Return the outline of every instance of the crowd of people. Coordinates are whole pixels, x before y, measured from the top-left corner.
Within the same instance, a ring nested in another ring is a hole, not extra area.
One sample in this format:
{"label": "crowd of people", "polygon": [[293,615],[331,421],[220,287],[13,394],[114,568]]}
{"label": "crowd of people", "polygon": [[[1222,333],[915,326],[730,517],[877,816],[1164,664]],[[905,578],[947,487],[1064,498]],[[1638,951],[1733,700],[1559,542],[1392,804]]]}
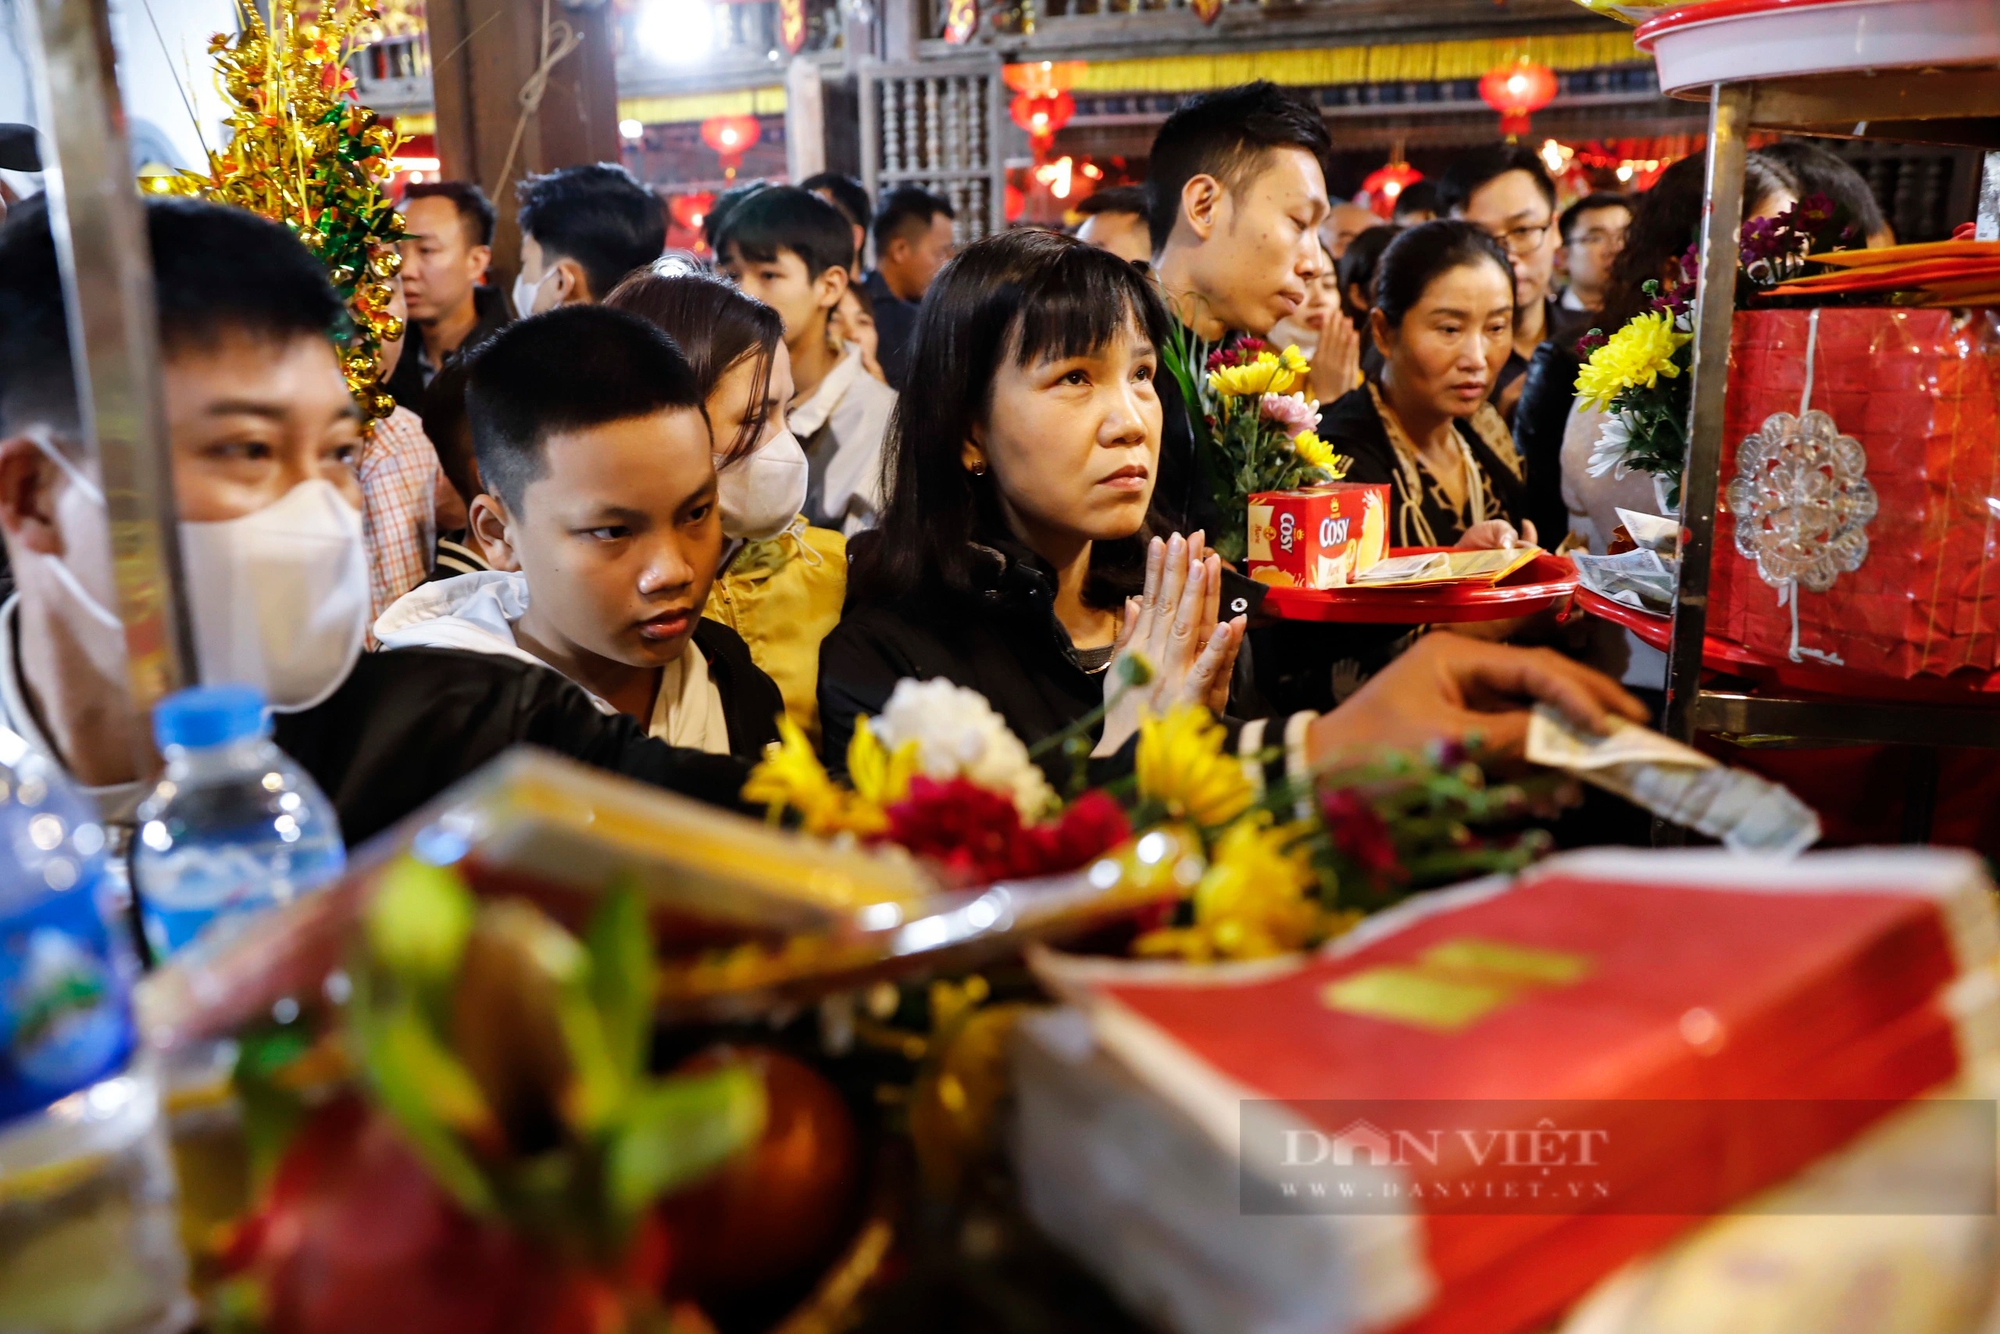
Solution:
{"label": "crowd of people", "polygon": [[[1643,285],[1677,263],[1698,222],[1700,161],[1679,162],[1643,195],[1588,194],[1564,208],[1539,156],[1519,147],[1482,148],[1401,194],[1391,217],[1328,196],[1326,124],[1308,103],[1264,82],[1192,97],[1159,130],[1144,186],[1100,190],[1086,201],[1075,235],[1021,227],[954,251],[951,204],[913,186],[870,197],[840,174],[730,190],[705,221],[712,264],[667,254],[660,201],[621,167],[597,164],[528,179],[519,189],[520,266],[508,301],[489,280],[497,211],[476,185],[442,180],[408,188],[400,295],[407,333],[380,358],[395,412],[366,425],[340,373],[337,300],[324,272],[285,228],[213,205],[154,197],[145,203],[187,601],[200,675],[260,685],[274,707],[276,737],[333,798],[350,841],[370,836],[509,746],[524,741],[728,807],[786,716],[840,769],[858,717],[880,711],[898,679],[943,677],[980,691],[1030,745],[1109,703],[1089,764],[1112,774],[1127,764],[1141,714],[1187,700],[1214,708],[1244,753],[1291,772],[1352,748],[1473,736],[1501,757],[1521,745],[1527,703],[1546,700],[1593,727],[1612,713],[1643,720],[1662,665],[1619,637],[1567,642],[1553,623],[1493,622],[1475,634],[1263,624],[1223,612],[1232,572],[1207,544],[1220,519],[1184,396],[1161,363],[1170,339],[1206,354],[1246,336],[1300,347],[1326,442],[1352,460],[1349,479],[1389,485],[1391,544],[1483,547],[1570,541],[1605,550],[1611,506],[1653,502],[1584,467],[1596,421],[1574,398],[1577,335],[1644,305]],[[117,813],[140,791],[143,724],[129,704],[106,509],[74,393],[67,318],[47,213],[31,200],[0,227],[0,516],[16,590],[0,609],[0,719]],[[1857,176],[1820,149],[1753,153],[1747,211],[1772,214],[1811,189],[1850,203],[1876,240],[1887,232]],[[1113,665],[1130,651],[1153,668],[1137,689]]]}

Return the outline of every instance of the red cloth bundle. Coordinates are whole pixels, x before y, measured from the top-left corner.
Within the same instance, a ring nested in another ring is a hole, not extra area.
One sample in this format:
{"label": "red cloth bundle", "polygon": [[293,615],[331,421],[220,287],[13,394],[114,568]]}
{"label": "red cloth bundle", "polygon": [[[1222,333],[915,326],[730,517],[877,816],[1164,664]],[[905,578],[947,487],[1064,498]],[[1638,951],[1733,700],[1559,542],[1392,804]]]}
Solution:
{"label": "red cloth bundle", "polygon": [[1866,308],[1739,312],[1734,325],[1709,626],[1711,634],[1781,658],[1793,648],[1793,612],[1735,545],[1739,516],[1728,513],[1727,487],[1738,474],[1738,450],[1775,413],[1799,415],[1807,384],[1806,350],[1813,345],[1810,407],[1830,414],[1840,432],[1856,439],[1867,453],[1866,475],[1879,497],[1879,510],[1865,529],[1869,551],[1858,569],[1840,574],[1829,592],[1799,591],[1798,646],[1835,657],[1851,671],[1902,678],[2000,669],[2000,443],[2000,312]]}

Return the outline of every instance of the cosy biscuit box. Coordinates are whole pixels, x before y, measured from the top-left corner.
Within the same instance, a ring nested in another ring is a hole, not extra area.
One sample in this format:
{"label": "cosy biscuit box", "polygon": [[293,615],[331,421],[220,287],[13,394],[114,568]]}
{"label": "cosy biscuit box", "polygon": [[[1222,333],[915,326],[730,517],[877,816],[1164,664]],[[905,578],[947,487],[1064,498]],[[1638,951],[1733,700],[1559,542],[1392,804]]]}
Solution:
{"label": "cosy biscuit box", "polygon": [[1344,482],[1294,490],[1254,493],[1248,501],[1247,561],[1250,577],[1270,585],[1321,589],[1341,588],[1382,559],[1387,549],[1388,485]]}

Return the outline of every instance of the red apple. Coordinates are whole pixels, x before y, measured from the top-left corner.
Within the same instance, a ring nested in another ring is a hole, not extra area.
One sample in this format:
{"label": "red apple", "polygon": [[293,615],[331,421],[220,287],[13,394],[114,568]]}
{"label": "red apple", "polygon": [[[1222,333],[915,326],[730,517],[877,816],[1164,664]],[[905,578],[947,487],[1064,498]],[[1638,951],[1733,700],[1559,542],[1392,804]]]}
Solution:
{"label": "red apple", "polygon": [[679,1070],[691,1073],[747,1062],[764,1079],[768,1108],[766,1127],[756,1146],[732,1160],[717,1176],[664,1202],[660,1209],[672,1232],[674,1289],[702,1300],[725,1298],[799,1274],[809,1265],[826,1261],[852,1225],[859,1173],[858,1139],[852,1116],[835,1087],[808,1065],[775,1049],[753,1046],[719,1046],[689,1059]]}

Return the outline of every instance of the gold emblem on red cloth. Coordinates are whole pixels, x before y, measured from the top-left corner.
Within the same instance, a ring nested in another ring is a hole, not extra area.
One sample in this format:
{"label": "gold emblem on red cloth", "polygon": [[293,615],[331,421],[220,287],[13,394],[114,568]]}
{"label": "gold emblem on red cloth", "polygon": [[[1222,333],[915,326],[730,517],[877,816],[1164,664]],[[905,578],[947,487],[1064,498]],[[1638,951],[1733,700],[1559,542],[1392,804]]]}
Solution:
{"label": "gold emblem on red cloth", "polygon": [[1586,956],[1463,936],[1431,947],[1411,962],[1373,966],[1328,984],[1320,995],[1329,1009],[1450,1033],[1465,1028],[1532,988],[1572,986],[1588,975],[1592,966]]}

